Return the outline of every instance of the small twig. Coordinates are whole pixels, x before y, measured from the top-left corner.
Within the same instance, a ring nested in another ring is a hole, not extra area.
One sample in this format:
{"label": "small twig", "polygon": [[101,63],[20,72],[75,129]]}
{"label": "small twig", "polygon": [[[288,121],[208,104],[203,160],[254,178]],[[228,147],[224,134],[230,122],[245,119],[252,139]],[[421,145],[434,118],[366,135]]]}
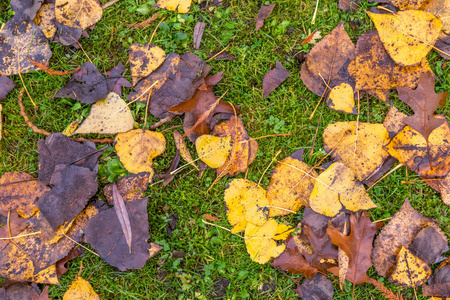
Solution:
{"label": "small twig", "polygon": [[392,14],[394,14],[394,12],[382,6],[377,6],[377,9],[384,10]]}
{"label": "small twig", "polygon": [[103,10],[116,3],[121,0],[111,0],[111,1],[105,4],[101,7],[102,9]]}
{"label": "small twig", "polygon": [[204,62],[209,62],[214,59],[225,51],[227,50],[230,45],[229,43],[225,48],[211,57],[207,60]]}
{"label": "small twig", "polygon": [[152,43],[152,41],[155,35],[157,30],[162,22],[167,18],[167,15],[163,17],[154,30],[150,39],[149,43]]}
{"label": "small twig", "polygon": [[371,189],[379,182],[395,171],[399,168],[405,165],[402,164],[400,164],[398,165],[383,176],[379,179],[371,186],[367,189],[367,191],[371,191],[369,190]]}
{"label": "small twig", "polygon": [[160,126],[171,121],[173,119],[174,115],[170,114],[168,114],[165,118],[161,119],[157,122],[149,127],[150,130],[154,130]]}
{"label": "small twig", "polygon": [[258,186],[259,186],[264,176],[264,175],[270,167],[274,161],[275,161],[277,157],[281,152],[283,150],[279,150],[275,155],[269,164],[263,172],[258,182]]}
{"label": "small twig", "polygon": [[38,110],[39,109],[35,102],[33,100],[26,86],[22,76],[21,74],[20,59],[21,58],[17,57],[18,61],[18,74],[20,78],[24,88],[27,94],[35,109],[36,110]]}
{"label": "small twig", "polygon": [[179,128],[184,126],[182,125],[175,125],[177,126],[173,126],[160,131],[160,133],[161,133],[174,129]]}
{"label": "small twig", "polygon": [[[15,236],[13,236],[5,238],[0,238],[0,240],[8,240],[20,238],[34,235],[41,234],[41,231],[36,231],[38,232],[34,232],[26,234]],[[10,232],[9,233],[10,235]]]}
{"label": "small twig", "polygon": [[315,23],[315,21],[318,9],[319,1],[320,0],[317,0],[315,9],[311,23],[313,26]]}
{"label": "small twig", "polygon": [[93,251],[84,246],[78,242],[74,240],[70,237],[65,234],[66,233],[62,233],[64,236],[79,246],[95,255],[99,257],[101,256],[99,255]]}
{"label": "small twig", "polygon": [[[231,232],[231,230],[227,228],[217,225],[213,223],[208,222],[202,219],[202,222],[209,225],[219,228],[220,228],[229,232]],[[243,239],[245,238],[237,234],[233,234],[235,235]]]}
{"label": "small twig", "polygon": [[392,219],[392,217],[388,217],[388,218],[381,219],[373,222],[371,223],[377,223],[385,221]]}

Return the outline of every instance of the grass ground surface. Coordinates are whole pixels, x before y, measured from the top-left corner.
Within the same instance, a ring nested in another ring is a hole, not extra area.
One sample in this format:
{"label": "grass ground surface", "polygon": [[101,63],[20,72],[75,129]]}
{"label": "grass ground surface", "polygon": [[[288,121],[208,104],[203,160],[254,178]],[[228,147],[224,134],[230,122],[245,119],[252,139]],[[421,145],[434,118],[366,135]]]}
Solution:
{"label": "grass ground surface", "polygon": [[[153,43],[167,51],[181,54],[192,52],[205,59],[207,53],[216,52],[229,45],[228,51],[236,57],[236,61],[212,61],[213,73],[224,71],[224,80],[213,89],[217,96],[228,90],[225,100],[241,106],[242,118],[251,137],[256,137],[276,133],[294,133],[289,137],[272,137],[259,140],[259,151],[248,172],[248,179],[258,182],[262,175],[262,186],[268,186],[270,172],[263,173],[277,151],[281,150],[280,159],[303,147],[309,152],[312,145],[321,110],[309,121],[310,116],[319,99],[304,86],[300,78],[300,64],[296,58],[297,53],[308,53],[312,45],[299,45],[311,30],[318,29],[324,37],[340,22],[344,22],[347,31],[354,42],[362,33],[375,28],[363,10],[375,4],[362,3],[360,11],[349,13],[339,10],[337,0],[320,0],[315,25],[310,25],[316,2],[309,0],[266,1],[226,0],[224,6],[202,9],[204,4],[194,3],[189,14],[161,11],[167,18],[157,31]],[[73,261],[68,272],[60,280],[61,286],[50,286],[50,297],[60,300],[82,264],[82,278],[87,278],[102,299],[214,299],[222,296],[228,299],[292,299],[297,297],[293,290],[297,286],[290,278],[267,264],[261,265],[252,261],[247,253],[243,239],[222,229],[204,224],[202,214],[208,214],[223,219],[216,224],[229,228],[223,202],[224,189],[232,179],[224,178],[207,193],[216,173],[209,169],[200,180],[193,172],[182,178],[186,170],[166,187],[156,183],[147,190],[151,240],[165,247],[140,270],[120,272],[90,253]],[[145,20],[157,10],[151,8],[153,1],[121,0],[104,11],[102,19],[90,33],[90,39],[82,37],[80,42],[87,54],[102,73],[119,62],[126,63],[130,43],[148,43],[157,23],[140,30],[128,29],[126,25]],[[426,216],[450,225],[449,208],[442,203],[439,195],[422,182],[402,184],[407,175],[404,166],[370,189],[370,197],[380,207],[371,211],[372,220],[389,218],[399,209],[405,198],[409,198],[413,207]],[[9,171],[22,171],[37,175],[38,162],[37,143],[43,136],[32,132],[19,114],[18,95],[21,85],[19,76],[12,76],[17,86],[3,102],[3,136],[0,155],[0,175]],[[35,111],[28,100],[24,98],[30,118],[39,127],[51,132],[61,132],[70,122],[87,116],[90,106],[72,100],[52,98],[53,94],[67,82],[69,76],[53,77],[42,72],[31,72],[23,75],[24,81],[41,110]],[[53,55],[50,61],[50,68],[63,71],[73,70],[88,60],[81,50],[51,43]],[[327,124],[339,121],[356,120],[356,116],[335,112],[324,106],[313,155],[304,160],[311,165],[317,163],[325,153],[322,148],[322,133]],[[273,67],[278,59],[292,75],[267,98],[263,100],[262,81],[265,73]],[[114,152],[110,151],[102,155],[99,176],[100,189],[97,198],[104,199],[101,187],[124,172]],[[359,121],[382,122],[389,107],[372,97],[369,108],[366,102],[361,102]],[[445,66],[439,56],[432,52],[428,57],[430,65],[438,77],[436,91],[441,92],[450,88],[450,65]],[[155,160],[156,173],[164,173],[176,153],[171,130],[164,132],[168,143],[166,152]],[[354,288],[354,299],[384,299],[371,285],[363,284]],[[254,30],[256,16],[261,5],[276,4],[275,9],[259,31]],[[207,23],[200,50],[194,50],[192,39],[194,26],[199,20]],[[352,299],[352,285],[348,283],[341,292],[336,276],[332,279],[336,290],[334,299]],[[411,300],[414,296],[414,290],[390,285],[385,278],[378,278],[389,288]],[[7,0],[0,0],[0,23],[8,20],[12,13]],[[142,125],[144,121],[144,106],[131,104],[137,122]],[[277,218],[284,223],[296,226],[302,215],[301,210],[298,214]],[[173,215],[178,215],[177,227],[171,235],[166,231]],[[412,113],[393,94],[389,98],[405,112]],[[158,130],[182,124],[182,119],[178,117]],[[173,250],[185,252],[185,258],[173,258]],[[450,103],[437,112],[449,116]],[[372,267],[368,274],[374,278],[378,276]],[[419,179],[409,172],[408,180]],[[417,299],[423,299],[419,287]],[[148,124],[154,123],[158,119],[149,119]],[[291,278],[302,280],[300,274]],[[229,286],[221,288],[228,280]],[[444,226],[444,233],[450,231]]]}

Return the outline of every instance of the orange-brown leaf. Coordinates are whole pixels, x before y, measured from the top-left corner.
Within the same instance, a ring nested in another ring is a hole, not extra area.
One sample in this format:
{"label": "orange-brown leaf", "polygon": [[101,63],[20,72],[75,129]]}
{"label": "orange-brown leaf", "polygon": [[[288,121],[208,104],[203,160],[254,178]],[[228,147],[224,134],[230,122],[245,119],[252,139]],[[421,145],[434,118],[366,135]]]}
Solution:
{"label": "orange-brown leaf", "polygon": [[59,76],[71,74],[81,68],[79,67],[74,70],[65,72],[59,71],[54,70],[48,67],[41,63],[35,61],[31,59],[27,56],[28,61],[35,66],[40,69],[44,71],[50,75],[57,76]]}

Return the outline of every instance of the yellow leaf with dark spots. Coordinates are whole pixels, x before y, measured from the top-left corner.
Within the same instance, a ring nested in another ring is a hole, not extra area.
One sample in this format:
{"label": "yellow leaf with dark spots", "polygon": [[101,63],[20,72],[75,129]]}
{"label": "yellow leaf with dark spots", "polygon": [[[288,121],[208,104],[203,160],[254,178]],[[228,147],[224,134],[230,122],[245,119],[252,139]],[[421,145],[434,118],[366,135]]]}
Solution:
{"label": "yellow leaf with dark spots", "polygon": [[149,75],[161,65],[164,61],[166,57],[164,50],[158,47],[151,43],[149,43],[142,45],[135,43],[129,47],[129,53],[130,69],[132,77],[133,86],[143,77],[145,77]]}
{"label": "yellow leaf with dark spots", "polygon": [[149,180],[150,182],[154,172],[152,165],[152,160],[164,152],[166,147],[166,141],[164,135],[158,132],[151,131],[147,130],[137,129],[136,130],[132,130],[125,133],[119,133],[115,139],[115,148],[121,162],[128,171],[135,174],[146,172],[150,173]]}
{"label": "yellow leaf with dark spots", "polygon": [[343,83],[337,86],[336,86],[331,89],[327,103],[328,107],[334,110],[352,114],[358,114],[355,107],[354,94],[353,88],[347,83]]}
{"label": "yellow leaf with dark spots", "polygon": [[103,10],[100,5],[98,0],[55,0],[55,12],[57,21],[64,25],[71,27],[77,28],[81,30],[85,30],[95,24],[101,19]]}
{"label": "yellow leaf with dark spots", "polygon": [[232,147],[231,142],[231,137],[218,137],[210,135],[203,135],[198,137],[195,143],[196,149],[200,159],[210,167],[214,169],[221,167],[226,161],[230,153]]}
{"label": "yellow leaf with dark spots", "polygon": [[443,26],[442,21],[438,19],[431,13],[417,10],[407,10],[392,14],[379,14],[368,12],[367,13],[374,23],[377,29],[383,44],[388,53],[395,62],[402,66],[411,66],[419,64],[432,48],[436,41]]}
{"label": "yellow leaf with dark spots", "polygon": [[97,293],[96,294],[90,283],[86,280],[82,278],[77,276],[76,278],[71,284],[66,292],[63,297],[63,300],[100,300],[100,298]]}
{"label": "yellow leaf with dark spots", "polygon": [[405,287],[415,287],[424,284],[431,275],[431,270],[429,266],[423,261],[419,258],[415,256],[406,248],[403,245],[397,257],[397,264],[395,269],[388,281],[393,284],[398,285]]}
{"label": "yellow leaf with dark spots", "polygon": [[181,14],[188,13],[189,11],[192,0],[159,0],[155,7],[163,8],[169,10],[174,11],[178,11],[178,13],[183,13]]}

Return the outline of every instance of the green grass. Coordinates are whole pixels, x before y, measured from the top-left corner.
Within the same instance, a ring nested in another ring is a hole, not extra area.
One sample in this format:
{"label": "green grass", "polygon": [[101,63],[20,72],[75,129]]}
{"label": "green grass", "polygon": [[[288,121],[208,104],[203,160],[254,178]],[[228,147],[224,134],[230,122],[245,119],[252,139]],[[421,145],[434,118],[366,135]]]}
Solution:
{"label": "green grass", "polygon": [[[320,0],[315,26],[310,24],[315,5],[313,0],[266,1],[261,4],[276,3],[275,9],[259,31],[254,31],[254,21],[261,3],[256,1],[228,0],[225,7],[212,7],[202,10],[200,4],[193,4],[190,14],[180,15],[173,12],[162,11],[167,17],[152,42],[169,52],[183,53],[192,52],[205,59],[207,53],[220,51],[229,44],[228,52],[237,57],[237,61],[211,61],[212,73],[224,71],[224,80],[213,89],[218,96],[228,90],[225,100],[241,106],[243,121],[251,137],[256,137],[276,133],[294,133],[289,137],[272,137],[259,140],[259,152],[248,172],[248,178],[257,182],[262,175],[262,185],[267,187],[270,172],[263,173],[277,151],[282,149],[281,158],[303,147],[310,151],[319,121],[320,108],[312,120],[308,119],[320,98],[307,90],[300,79],[300,64],[295,57],[296,53],[308,53],[312,45],[299,45],[308,35],[308,30],[318,29],[325,37],[341,20],[354,43],[361,33],[375,28],[361,8],[356,14],[338,10],[336,1]],[[230,281],[225,297],[229,299],[294,299],[296,286],[290,279],[267,264],[261,265],[252,261],[247,253],[243,239],[222,229],[204,224],[201,215],[209,214],[222,219],[217,225],[229,228],[223,202],[223,190],[232,179],[224,178],[207,193],[215,177],[215,172],[208,170],[201,179],[192,173],[181,179],[186,170],[165,188],[160,184],[149,187],[147,194],[149,198],[148,210],[151,240],[165,247],[140,270],[120,272],[90,253],[71,262],[70,270],[60,280],[61,286],[50,286],[50,296],[60,300],[82,264],[82,277],[87,278],[102,299],[214,299],[213,293],[219,280],[224,277]],[[80,42],[88,55],[101,72],[107,71],[119,62],[126,63],[130,43],[147,43],[157,23],[140,30],[127,29],[125,25],[145,20],[157,10],[149,8],[146,15],[137,12],[146,10],[145,1],[122,0],[105,10],[101,20],[90,33],[90,39],[81,38]],[[439,195],[423,183],[401,184],[407,178],[404,166],[370,190],[370,196],[379,208],[371,210],[373,221],[390,217],[400,208],[406,196],[421,214],[449,224],[449,208],[442,203]],[[31,132],[20,115],[17,100],[21,85],[19,76],[12,76],[17,86],[3,102],[3,136],[0,155],[0,174],[10,171],[23,171],[35,175],[38,168],[37,142],[44,136]],[[31,72],[23,75],[24,81],[41,110],[35,112],[25,95],[24,102],[31,119],[39,127],[52,132],[61,132],[71,121],[87,116],[90,105],[77,105],[75,100],[52,98],[53,93],[63,86],[70,76],[54,77],[41,72]],[[88,60],[80,49],[51,44],[53,55],[50,62],[50,68],[63,71],[72,70]],[[321,135],[327,124],[339,121],[356,120],[356,116],[336,112],[324,107],[313,156],[305,159],[308,164],[316,164],[324,155]],[[262,81],[265,73],[273,67],[278,59],[292,75],[265,100],[262,96]],[[113,150],[101,156],[99,181],[101,188],[122,171]],[[371,97],[369,109],[366,102],[362,101],[360,121],[382,122],[388,109],[387,105]],[[437,80],[437,92],[448,90],[450,86],[450,67],[437,55],[433,53],[428,56],[431,67],[443,81]],[[155,160],[156,173],[162,173],[168,168],[175,153],[172,130],[164,132],[167,142],[167,151]],[[354,288],[355,299],[383,299],[371,285],[365,284]],[[193,27],[199,20],[207,23],[200,50],[192,50]],[[342,292],[335,277],[335,299],[352,299],[352,286],[347,284]],[[414,290],[390,285],[385,277],[380,279],[387,287],[409,299],[414,297]],[[0,21],[6,22],[12,15],[6,0],[0,2]],[[179,218],[177,228],[171,236],[166,229],[171,216],[177,212]],[[141,105],[131,104],[137,122],[142,125],[145,111]],[[301,218],[299,214],[277,218],[287,224],[296,225]],[[182,124],[182,118],[178,117],[158,130]],[[178,259],[171,257],[174,250],[186,252],[186,258]],[[408,112],[406,107],[392,93],[395,105]],[[450,104],[448,104],[437,112],[449,115]],[[360,22],[352,31],[348,22]],[[372,267],[368,274],[374,278],[378,276]],[[409,179],[419,179],[409,171]],[[95,198],[105,199],[100,191]],[[363,3],[362,8],[368,8],[371,4]],[[150,117],[148,124],[158,121]],[[419,287],[418,298],[423,299]]]}

